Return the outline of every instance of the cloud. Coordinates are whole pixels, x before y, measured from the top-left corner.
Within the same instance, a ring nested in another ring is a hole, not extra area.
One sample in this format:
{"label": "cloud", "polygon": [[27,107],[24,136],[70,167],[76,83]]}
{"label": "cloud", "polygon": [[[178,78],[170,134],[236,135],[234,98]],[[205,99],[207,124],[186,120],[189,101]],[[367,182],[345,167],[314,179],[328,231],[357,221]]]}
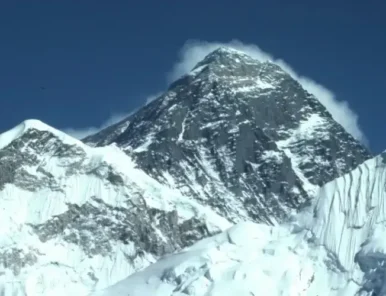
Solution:
{"label": "cloud", "polygon": [[157,92],[156,94],[148,96],[145,101],[145,103],[146,105],[150,103],[156,99],[164,93],[162,92]]}
{"label": "cloud", "polygon": [[[88,136],[96,133],[114,124],[119,122],[137,111],[139,109],[135,109],[130,112],[126,113],[117,113],[112,115],[100,125],[98,126],[93,126],[77,128],[72,127],[66,128],[65,127],[62,131],[75,138],[79,139],[83,139]],[[157,92],[156,94],[150,95],[144,100],[146,105],[158,98],[164,92]]]}
{"label": "cloud", "polygon": [[67,128],[63,129],[64,132],[72,136],[73,137],[78,139],[82,139],[88,136],[96,133],[103,129],[116,123],[131,115],[134,112],[129,112],[131,113],[126,113],[114,114],[112,115],[99,126],[93,126],[81,128]]}
{"label": "cloud", "polygon": [[179,58],[167,76],[167,79],[169,83],[177,79],[187,73],[200,61],[208,54],[219,47],[226,46],[242,51],[251,56],[261,61],[271,61],[277,64],[282,68],[301,84],[305,89],[316,97],[326,108],[335,120],[343,126],[345,130],[363,143],[367,144],[367,140],[358,123],[358,116],[350,107],[347,101],[339,101],[336,97],[334,93],[330,90],[309,78],[300,75],[290,66],[285,61],[276,58],[261,49],[256,45],[243,43],[237,40],[226,43],[216,42],[192,41],[188,41],[183,47],[179,54]]}

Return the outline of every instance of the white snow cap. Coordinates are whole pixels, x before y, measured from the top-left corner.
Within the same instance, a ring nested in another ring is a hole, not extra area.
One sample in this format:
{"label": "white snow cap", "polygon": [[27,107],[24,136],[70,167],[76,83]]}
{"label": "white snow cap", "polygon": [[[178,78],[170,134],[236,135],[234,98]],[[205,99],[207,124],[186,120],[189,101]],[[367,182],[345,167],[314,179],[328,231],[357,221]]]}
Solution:
{"label": "white snow cap", "polygon": [[1,149],[9,145],[13,141],[19,138],[29,130],[33,129],[41,131],[46,131],[51,133],[63,141],[70,142],[73,144],[81,144],[83,143],[61,131],[54,128],[46,124],[39,120],[35,119],[30,119],[24,121],[18,125],[11,129],[1,134],[0,135],[0,149]]}

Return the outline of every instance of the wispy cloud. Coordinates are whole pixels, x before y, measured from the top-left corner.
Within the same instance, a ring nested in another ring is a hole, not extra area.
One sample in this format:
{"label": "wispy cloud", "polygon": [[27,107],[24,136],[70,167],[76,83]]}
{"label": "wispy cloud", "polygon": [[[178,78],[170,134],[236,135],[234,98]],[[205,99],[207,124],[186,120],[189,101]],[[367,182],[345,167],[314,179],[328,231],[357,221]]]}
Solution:
{"label": "wispy cloud", "polygon": [[315,96],[326,108],[330,113],[334,119],[344,127],[346,131],[367,145],[367,140],[358,123],[358,116],[350,107],[347,101],[339,101],[333,92],[326,87],[314,81],[310,78],[299,75],[291,66],[281,59],[276,58],[272,55],[264,51],[257,46],[252,44],[246,44],[236,40],[227,43],[198,41],[190,41],[185,44],[179,54],[179,58],[167,76],[168,82],[172,82],[183,75],[187,73],[201,60],[209,53],[221,46],[227,46],[242,51],[251,56],[261,61],[271,61],[277,64],[281,67],[302,85],[307,91]]}
{"label": "wispy cloud", "polygon": [[[182,47],[177,61],[172,67],[171,71],[167,73],[166,79],[168,84],[172,82],[188,72],[201,60],[209,53],[221,46],[227,46],[242,51],[251,56],[261,61],[265,61],[269,60],[279,65],[294,78],[309,92],[316,96],[331,114],[334,119],[338,122],[351,134],[356,138],[366,144],[368,143],[358,123],[358,116],[350,107],[347,101],[339,101],[332,91],[309,78],[300,75],[289,65],[281,59],[277,58],[261,49],[257,45],[243,43],[237,40],[234,40],[227,43],[198,41],[189,41]],[[80,128],[67,128],[64,131],[77,138],[83,138],[119,121],[130,114],[115,114],[105,121],[99,126]],[[144,104],[148,104],[162,94],[161,92],[149,96],[144,100]]]}
{"label": "wispy cloud", "polygon": [[92,126],[81,128],[67,128],[63,129],[64,132],[70,135],[75,138],[80,139],[82,139],[88,136],[96,133],[101,130],[118,122],[131,115],[134,112],[129,112],[131,113],[126,113],[114,114],[111,116],[106,120],[99,126]]}
{"label": "wispy cloud", "polygon": [[[135,112],[139,109],[135,109],[131,111],[126,113],[120,113],[112,114],[108,119],[103,122],[98,126],[92,126],[76,128],[72,127],[64,128],[63,131],[64,132],[70,135],[75,138],[80,139],[82,139],[88,136],[96,133],[112,125],[121,121]],[[146,105],[158,98],[158,97],[162,95],[162,92],[157,92],[156,94],[150,95],[145,98],[144,103]]]}
{"label": "wispy cloud", "polygon": [[157,92],[156,94],[148,96],[145,101],[145,103],[146,105],[150,103],[156,99],[164,93],[162,92]]}

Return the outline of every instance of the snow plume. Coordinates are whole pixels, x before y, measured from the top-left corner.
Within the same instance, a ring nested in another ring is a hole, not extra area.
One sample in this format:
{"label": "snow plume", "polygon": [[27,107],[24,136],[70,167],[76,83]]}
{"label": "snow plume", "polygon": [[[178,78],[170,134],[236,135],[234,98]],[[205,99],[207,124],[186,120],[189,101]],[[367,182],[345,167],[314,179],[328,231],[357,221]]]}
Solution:
{"label": "snow plume", "polygon": [[[367,141],[358,123],[358,116],[349,106],[347,102],[337,100],[334,93],[330,90],[309,78],[297,74],[285,61],[275,58],[270,54],[261,50],[258,46],[251,44],[246,44],[236,40],[226,43],[197,41],[188,41],[181,49],[178,60],[167,75],[167,83],[169,84],[183,75],[187,73],[200,61],[208,54],[213,51],[222,46],[230,47],[242,51],[251,56],[261,61],[271,61],[277,64],[281,67],[295,79],[300,82],[305,89],[319,99],[319,100],[327,109],[335,120],[343,126],[345,130],[366,145]],[[99,127],[71,128],[64,129],[64,131],[79,139],[95,133],[108,126],[118,122],[130,114],[115,114],[105,121]],[[160,92],[149,96],[144,100],[144,104],[148,104],[162,94]]]}
{"label": "snow plume", "polygon": [[[93,126],[77,128],[72,127],[66,128],[63,129],[64,132],[70,135],[75,138],[79,139],[83,139],[88,136],[96,133],[116,123],[117,123],[136,112],[139,109],[137,108],[130,112],[124,113],[116,113],[111,115],[108,119],[104,121],[98,126]],[[162,95],[163,92],[158,92],[148,96],[144,99],[144,104],[146,105],[150,103]]]}
{"label": "snow plume", "polygon": [[177,79],[188,72],[200,61],[208,54],[213,51],[222,46],[230,47],[241,51],[261,61],[271,61],[277,64],[281,67],[302,85],[305,89],[316,97],[327,109],[335,120],[343,126],[347,132],[363,143],[367,144],[367,140],[359,125],[357,115],[349,106],[347,102],[338,100],[333,92],[309,78],[301,76],[294,71],[292,67],[282,60],[274,57],[270,54],[261,50],[258,46],[251,44],[246,44],[236,40],[227,43],[215,42],[193,41],[189,41],[185,44],[180,52],[179,59],[168,74],[167,78],[169,83]]}
{"label": "snow plume", "polygon": [[119,122],[120,121],[134,113],[135,111],[128,113],[120,113],[114,114],[112,115],[99,126],[92,126],[81,128],[71,128],[73,127],[63,129],[63,132],[67,133],[73,137],[78,139],[82,139],[90,135],[94,134],[107,127]]}
{"label": "snow plume", "polygon": [[146,105],[150,103],[156,99],[164,93],[162,92],[158,92],[154,94],[147,97],[145,101],[145,103]]}

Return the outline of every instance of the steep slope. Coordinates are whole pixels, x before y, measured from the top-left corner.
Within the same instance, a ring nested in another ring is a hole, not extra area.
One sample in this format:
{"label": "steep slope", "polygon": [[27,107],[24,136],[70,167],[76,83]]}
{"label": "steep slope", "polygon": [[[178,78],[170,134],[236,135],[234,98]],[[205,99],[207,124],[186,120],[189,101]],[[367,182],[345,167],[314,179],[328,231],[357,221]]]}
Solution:
{"label": "steep slope", "polygon": [[159,257],[192,244],[199,239],[213,234],[230,226],[229,222],[215,214],[210,208],[204,208],[173,190],[164,186],[137,168],[130,158],[114,145],[101,148],[92,148],[36,120],[29,120],[0,136],[0,296],[68,295],[85,295],[95,288],[102,288],[112,284],[156,261]]}
{"label": "steep slope", "polygon": [[315,194],[317,187],[349,171],[370,157],[366,149],[333,120],[331,116],[318,100],[303,89],[300,84],[278,66],[269,62],[262,63],[241,52],[228,48],[220,48],[210,54],[187,75],[172,84],[166,93],[125,120],[83,140],[90,146],[100,146],[115,143],[135,159],[139,167],[162,183],[178,189],[183,195],[188,196],[214,209],[221,215],[235,222],[246,219],[272,224],[282,221],[308,203]]}
{"label": "steep slope", "polygon": [[285,225],[273,227],[260,224],[242,223],[220,234],[202,241],[178,254],[166,258],[107,289],[94,294],[100,296],[123,296],[130,292],[130,296],[152,295],[157,296],[176,296],[189,295],[193,296],[262,295],[308,295],[365,296],[386,295],[386,246],[385,242],[386,200],[386,153],[367,161],[351,172],[323,186],[320,190],[314,204]]}

